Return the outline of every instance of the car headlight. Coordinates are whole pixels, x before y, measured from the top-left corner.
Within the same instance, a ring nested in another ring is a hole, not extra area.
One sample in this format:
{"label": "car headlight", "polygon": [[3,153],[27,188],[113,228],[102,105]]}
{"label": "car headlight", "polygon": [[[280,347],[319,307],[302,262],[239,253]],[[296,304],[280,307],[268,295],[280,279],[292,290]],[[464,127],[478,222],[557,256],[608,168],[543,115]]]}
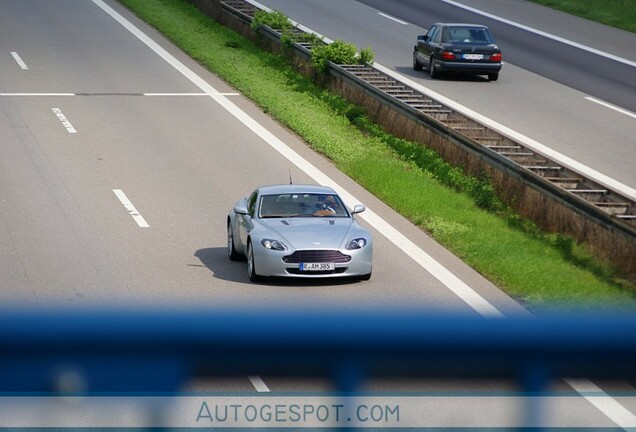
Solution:
{"label": "car headlight", "polygon": [[286,250],[287,248],[285,244],[277,240],[269,239],[262,239],[261,242],[264,247],[268,249],[271,249],[281,251]]}
{"label": "car headlight", "polygon": [[366,246],[368,241],[364,238],[357,238],[352,240],[346,245],[346,249],[349,250],[360,249]]}

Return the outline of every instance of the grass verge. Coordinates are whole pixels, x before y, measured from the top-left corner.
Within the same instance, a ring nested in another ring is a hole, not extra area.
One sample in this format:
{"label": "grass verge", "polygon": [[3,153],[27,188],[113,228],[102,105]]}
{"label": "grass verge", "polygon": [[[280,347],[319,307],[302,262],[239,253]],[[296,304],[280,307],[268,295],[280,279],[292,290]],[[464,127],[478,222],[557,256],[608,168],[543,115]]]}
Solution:
{"label": "grass verge", "polygon": [[531,0],[533,2],[584,18],[629,31],[636,32],[636,2],[633,0]]}
{"label": "grass verge", "polygon": [[618,278],[609,266],[596,262],[581,246],[562,236],[541,233],[531,224],[516,217],[492,198],[482,199],[490,194],[488,185],[466,176],[458,169],[449,166],[433,153],[420,145],[392,137],[370,122],[361,110],[335,95],[315,85],[310,79],[299,74],[281,57],[261,50],[253,43],[205,16],[185,0],[119,0],[143,19],[154,26],[188,54],[255,102],[268,114],[300,135],[312,148],[330,158],[337,167],[379,198],[429,233],[446,247],[515,298],[523,302],[534,311],[572,306],[596,308],[636,305],[633,288],[629,283]]}

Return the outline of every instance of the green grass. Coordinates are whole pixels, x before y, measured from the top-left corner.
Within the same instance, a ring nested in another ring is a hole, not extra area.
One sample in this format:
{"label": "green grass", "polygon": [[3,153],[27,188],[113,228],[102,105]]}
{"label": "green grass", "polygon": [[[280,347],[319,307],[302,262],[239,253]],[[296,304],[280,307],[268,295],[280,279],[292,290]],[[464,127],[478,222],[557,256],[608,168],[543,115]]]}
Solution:
{"label": "green grass", "polygon": [[437,240],[512,296],[536,311],[570,306],[600,308],[636,304],[633,286],[617,277],[611,267],[597,262],[581,247],[565,237],[541,233],[534,225],[514,215],[494,197],[489,184],[464,175],[459,169],[449,166],[431,151],[420,145],[392,137],[368,120],[360,108],[317,86],[308,78],[298,74],[281,57],[262,51],[254,44],[203,15],[185,0],[120,0],[142,18],[157,28],[192,57],[257,103],[268,114],[300,135],[312,148],[330,158],[336,166],[386,203],[432,235]]}
{"label": "green grass", "polygon": [[536,3],[543,5],[591,20],[633,32],[636,32],[636,1],[632,0],[530,0]]}

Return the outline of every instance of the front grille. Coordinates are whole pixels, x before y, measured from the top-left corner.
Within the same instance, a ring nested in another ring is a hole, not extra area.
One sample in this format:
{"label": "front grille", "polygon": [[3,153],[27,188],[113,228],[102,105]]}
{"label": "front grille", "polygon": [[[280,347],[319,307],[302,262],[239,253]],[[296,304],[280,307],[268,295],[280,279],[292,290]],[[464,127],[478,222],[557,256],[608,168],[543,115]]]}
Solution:
{"label": "front grille", "polygon": [[348,255],[343,254],[339,251],[335,250],[302,250],[294,252],[293,254],[282,257],[285,263],[299,263],[303,262],[318,263],[323,262],[346,263],[350,261],[351,257]]}

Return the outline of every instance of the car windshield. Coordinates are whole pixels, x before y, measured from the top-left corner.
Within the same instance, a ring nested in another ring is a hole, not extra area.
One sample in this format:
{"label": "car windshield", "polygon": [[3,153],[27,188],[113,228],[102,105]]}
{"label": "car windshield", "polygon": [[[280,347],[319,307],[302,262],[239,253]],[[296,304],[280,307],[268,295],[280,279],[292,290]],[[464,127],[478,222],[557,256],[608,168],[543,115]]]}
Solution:
{"label": "car windshield", "polygon": [[325,194],[302,193],[298,194],[281,194],[265,195],[260,198],[259,218],[281,218],[304,217],[349,217],[348,212],[339,197],[334,194]]}
{"label": "car windshield", "polygon": [[469,44],[491,44],[495,42],[488,30],[484,28],[466,27],[448,27],[444,29],[444,34],[443,38],[446,43]]}

